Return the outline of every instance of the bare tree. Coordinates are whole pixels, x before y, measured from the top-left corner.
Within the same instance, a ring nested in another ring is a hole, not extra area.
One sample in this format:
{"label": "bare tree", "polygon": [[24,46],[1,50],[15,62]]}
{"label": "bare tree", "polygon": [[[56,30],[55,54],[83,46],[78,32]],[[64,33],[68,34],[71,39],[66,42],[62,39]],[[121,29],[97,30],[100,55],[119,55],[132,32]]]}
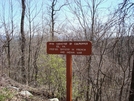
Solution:
{"label": "bare tree", "polygon": [[25,0],[21,0],[22,7],[21,5],[22,8],[21,17],[20,29],[21,37],[20,39],[21,43],[21,73],[22,79],[22,83],[26,83],[26,72],[25,67],[26,69],[25,64],[25,45],[26,41],[25,36],[24,25],[25,11],[26,9]]}
{"label": "bare tree", "polygon": [[[30,41],[28,43],[28,57],[26,69],[27,69],[27,82],[26,80],[27,84],[28,85],[31,80],[32,82],[32,76],[30,75],[34,75],[36,74],[33,74],[29,71],[32,71],[33,68],[33,59],[31,57],[34,55],[32,54],[34,50],[32,50],[32,40],[37,36],[35,36],[38,32],[36,34],[36,30],[38,30],[34,24],[35,21],[34,21],[39,14],[40,13],[40,9],[42,6],[41,4],[41,6],[38,11],[37,8],[38,3],[36,3],[34,2],[36,1],[29,0],[26,2],[27,8],[26,17],[28,21],[28,28],[29,26],[28,35],[27,37],[29,39],[26,41]],[[36,59],[34,61],[37,61],[37,58],[33,58]],[[35,3],[35,4],[34,6],[32,3]],[[38,22],[35,23],[40,24]],[[37,42],[39,40],[38,38]],[[40,45],[40,44],[41,43],[37,44]],[[35,65],[36,62],[34,62]],[[35,54],[37,54],[36,52]],[[36,65],[35,67],[37,67]],[[37,74],[35,75],[37,76]],[[42,41],[42,38],[41,39]]]}
{"label": "bare tree", "polygon": [[[128,17],[128,18],[132,15],[134,15],[132,10],[134,7],[134,2],[131,2],[131,0],[124,0],[123,3],[121,3],[118,10],[119,10],[119,13],[121,16],[120,15],[121,23],[125,22],[126,17]],[[131,60],[134,61],[133,57],[134,55],[133,50],[132,52],[133,48],[131,50],[131,46],[129,44],[131,43],[132,44],[130,40],[132,39],[129,39],[128,46],[128,50],[130,50],[130,52],[128,54],[129,58],[128,59],[129,69],[130,67],[132,71],[131,76],[132,74],[131,78],[130,91],[129,97],[129,101],[133,101],[134,99],[134,82],[133,84],[134,80],[134,66],[133,68],[134,64],[133,66],[134,62],[131,62]],[[133,29],[133,23],[132,21],[132,25],[130,24],[129,30],[126,30],[129,32],[127,33],[134,32],[131,30],[131,25],[132,27]],[[131,38],[132,37],[134,36],[129,34],[127,36]],[[122,26],[123,28],[125,27],[123,26]],[[126,23],[125,24],[126,26]]]}
{"label": "bare tree", "polygon": [[[126,89],[126,84],[128,84],[126,80],[128,76],[129,71],[128,70],[129,66],[126,66],[127,63],[126,62],[121,55],[124,51],[127,53],[124,54],[127,54],[126,57],[129,56],[129,51],[128,54],[126,50],[127,49],[122,48],[126,42],[124,44],[124,38],[123,38],[125,34],[124,34],[127,30],[124,22],[124,25],[122,19],[122,23],[120,23],[121,19],[116,19],[121,16],[114,14],[112,19],[112,16],[108,19],[106,23],[101,22],[97,19],[99,19],[97,13],[98,8],[102,1],[100,0],[100,2],[95,0],[93,0],[91,3],[87,1],[86,2],[83,6],[81,0],[77,1],[75,1],[76,5],[75,9],[71,9],[71,10],[78,20],[80,27],[78,27],[82,29],[82,31],[81,33],[85,35],[85,39],[87,40],[91,40],[93,44],[93,52],[92,57],[87,58],[88,62],[86,63],[88,63],[86,71],[86,79],[87,83],[86,88],[87,86],[86,93],[86,100],[88,101],[93,100],[97,101],[101,101],[104,99],[104,95],[110,97],[108,96],[110,96],[109,92],[107,95],[104,94],[104,84],[107,83],[106,79],[112,80],[115,79],[115,85],[119,78],[120,80],[120,84],[115,86],[118,88],[119,88],[116,93],[116,94],[120,94],[114,98],[120,101],[121,101],[125,98],[124,95],[125,94],[124,92]],[[108,62],[109,61],[116,61],[109,56],[113,49],[116,49],[117,47],[119,48],[118,52],[120,55],[118,58],[120,60],[116,60],[121,63],[113,63]],[[116,74],[114,78],[111,73],[106,73],[106,69],[110,71],[112,69],[107,67],[109,66],[107,65],[111,65],[113,69],[113,71],[116,70],[117,67],[118,69],[117,71],[121,73],[120,76],[123,78],[121,79],[120,77],[116,77],[119,74]],[[117,38],[113,39],[115,32],[113,32],[118,30],[119,27],[119,32],[117,36],[121,38]],[[88,7],[90,11],[90,14],[87,12],[86,12],[84,8]],[[87,18],[86,14],[87,16],[88,14],[91,16],[88,16],[91,20],[87,20]],[[110,42],[112,42],[112,46],[110,48]],[[106,58],[108,63],[111,63],[109,64],[105,63],[106,60]],[[118,27],[115,25],[119,24],[119,26]],[[119,42],[118,46],[115,45]],[[116,68],[114,68],[114,65],[116,65]],[[109,91],[105,89],[106,90],[105,92]],[[108,98],[109,100],[112,98]],[[123,61],[121,60],[122,58],[123,60]],[[71,5],[70,8],[72,7]],[[114,96],[116,95],[111,95]]]}
{"label": "bare tree", "polygon": [[59,12],[62,8],[63,7],[69,4],[65,3],[61,5],[58,7],[57,8],[58,2],[57,0],[51,0],[51,6],[50,4],[48,8],[50,8],[48,11],[51,19],[50,22],[51,20],[50,24],[51,22],[50,27],[51,39],[49,39],[54,41],[55,39],[54,35],[56,31],[55,30],[56,16],[57,12]]}
{"label": "bare tree", "polygon": [[[70,9],[76,17],[77,18],[81,28],[82,28],[82,33],[84,34],[84,38],[86,38],[83,40],[90,40],[93,44],[94,46],[94,40],[97,33],[100,33],[96,31],[94,31],[98,28],[96,27],[98,22],[97,21],[97,12],[98,8],[102,1],[103,0],[98,1],[94,0],[91,0],[91,2],[85,1],[85,5],[84,6],[81,0],[75,1],[77,0],[74,0],[74,1],[76,5],[77,6],[73,9],[71,5],[70,4]],[[86,101],[90,101],[91,99],[91,95],[90,97],[91,91],[91,85],[97,85],[96,86],[97,91],[93,92],[95,93],[94,97],[95,96],[94,100],[97,101],[99,100],[99,82],[100,72],[98,68],[98,70],[96,84],[95,84],[92,82],[91,81],[91,71],[92,65],[91,67],[92,62],[90,61],[92,61],[92,57],[90,55],[86,60],[87,66],[87,70],[86,68],[87,73],[86,73],[87,75],[86,84],[87,82],[86,87],[87,87],[85,93],[86,91]],[[101,60],[100,58],[100,62],[101,64]],[[87,8],[88,10],[88,11],[86,10]],[[92,24],[89,24],[90,23]]]}
{"label": "bare tree", "polygon": [[14,11],[13,13],[13,5],[12,0],[11,0],[7,3],[9,3],[9,14],[8,18],[11,20],[7,21],[6,19],[4,11],[5,13],[5,5],[2,6],[3,10],[3,14],[2,23],[5,35],[6,39],[5,41],[5,39],[1,39],[1,40],[3,43],[4,44],[3,47],[5,50],[6,55],[7,53],[7,63],[8,67],[7,65],[8,69],[8,74],[11,78],[11,72],[10,74],[11,70],[11,41],[13,36],[14,28],[14,23],[13,19],[14,21],[13,15]]}

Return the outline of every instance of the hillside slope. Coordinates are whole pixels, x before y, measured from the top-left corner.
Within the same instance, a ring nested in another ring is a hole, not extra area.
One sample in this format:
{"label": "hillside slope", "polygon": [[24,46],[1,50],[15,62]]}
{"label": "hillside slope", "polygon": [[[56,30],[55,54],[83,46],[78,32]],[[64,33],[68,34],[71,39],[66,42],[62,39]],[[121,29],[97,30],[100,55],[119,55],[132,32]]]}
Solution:
{"label": "hillside slope", "polygon": [[[0,101],[49,101],[47,97],[51,97],[50,96],[43,88],[33,88],[25,85],[19,84],[21,83],[16,82],[10,78],[6,75],[4,74],[0,74]],[[24,92],[25,91],[30,93],[33,95],[30,95],[30,96],[26,94],[27,95],[25,95],[20,92]]]}

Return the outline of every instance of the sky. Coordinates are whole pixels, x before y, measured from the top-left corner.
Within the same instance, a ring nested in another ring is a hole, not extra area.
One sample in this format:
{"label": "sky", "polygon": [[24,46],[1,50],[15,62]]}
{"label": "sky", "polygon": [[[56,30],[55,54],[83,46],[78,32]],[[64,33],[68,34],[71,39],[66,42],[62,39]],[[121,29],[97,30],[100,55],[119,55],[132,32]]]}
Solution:
{"label": "sky", "polygon": [[[10,6],[9,2],[11,2],[12,1],[14,10],[17,12],[20,12],[21,10],[20,5],[21,7],[21,0],[4,0],[0,0],[0,15],[3,11],[4,8],[5,12],[9,12]],[[118,6],[119,3],[123,1],[124,0],[102,0],[104,1],[100,4],[100,8],[104,9],[111,10]],[[42,1],[43,1],[43,3],[45,6],[44,7],[48,5],[49,5],[49,4],[51,0],[26,0],[27,1],[31,1],[31,7],[36,4],[38,7],[38,8],[42,6],[41,5]],[[58,0],[58,4],[57,2],[58,6],[59,6],[65,3],[67,1],[65,0]],[[66,0],[69,1],[71,4],[73,0]],[[82,0],[82,3],[84,3],[84,1],[89,1],[87,0]],[[101,0],[97,0],[95,1],[99,1]]]}
{"label": "sky", "polygon": [[[11,14],[12,10],[11,12],[11,7],[10,5],[11,1],[12,1],[13,9],[13,14],[14,24],[15,22],[18,27],[19,25],[21,13],[21,0],[5,0],[0,0],[0,27],[2,23],[5,20],[6,23],[10,23],[11,19],[10,18]],[[30,7],[32,14],[31,16],[33,17],[36,16],[36,20],[38,21],[41,20],[41,16],[42,16],[40,12],[44,12],[43,13],[46,17],[48,20],[50,16],[48,16],[48,14],[49,12],[45,10],[50,10],[50,8],[48,7],[51,3],[51,0],[25,0],[30,2]],[[99,16],[101,16],[105,19],[104,20],[107,18],[103,17],[108,14],[108,13],[112,11],[119,6],[117,5],[123,1],[121,0],[102,0],[104,1],[100,4],[99,9]],[[62,8],[60,12],[57,12],[56,17],[57,17],[57,21],[61,23],[67,18],[71,20],[74,20],[71,22],[74,23],[72,22],[77,18],[73,16],[72,12],[70,12],[70,9],[66,8],[70,6],[65,6],[63,7]],[[58,4],[57,2],[56,10],[58,8],[65,3],[66,0],[62,0],[58,0]],[[70,5],[72,5],[72,7],[75,7],[75,4],[73,4],[72,0],[68,0],[66,1],[69,1]],[[87,0],[81,0],[83,5],[85,2],[83,1],[89,1]],[[74,1],[78,1],[80,0],[76,0]],[[100,0],[95,0],[98,1]],[[87,11],[86,9],[85,11]]]}

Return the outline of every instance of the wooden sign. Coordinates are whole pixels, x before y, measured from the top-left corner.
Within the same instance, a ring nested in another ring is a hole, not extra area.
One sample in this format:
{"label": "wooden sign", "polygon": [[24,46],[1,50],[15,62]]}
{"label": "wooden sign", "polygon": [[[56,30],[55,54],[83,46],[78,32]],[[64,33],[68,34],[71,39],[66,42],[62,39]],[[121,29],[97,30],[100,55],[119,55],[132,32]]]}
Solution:
{"label": "wooden sign", "polygon": [[66,42],[47,42],[47,53],[50,54],[63,54],[78,55],[90,55],[91,53],[91,42],[89,41],[75,41],[71,42],[70,41]]}
{"label": "wooden sign", "polygon": [[74,41],[72,42],[69,41],[65,42],[47,42],[47,53],[50,54],[66,54],[66,92],[67,96],[66,97],[66,101],[72,101],[72,55],[89,55],[91,54],[92,46],[91,42],[89,41]]}

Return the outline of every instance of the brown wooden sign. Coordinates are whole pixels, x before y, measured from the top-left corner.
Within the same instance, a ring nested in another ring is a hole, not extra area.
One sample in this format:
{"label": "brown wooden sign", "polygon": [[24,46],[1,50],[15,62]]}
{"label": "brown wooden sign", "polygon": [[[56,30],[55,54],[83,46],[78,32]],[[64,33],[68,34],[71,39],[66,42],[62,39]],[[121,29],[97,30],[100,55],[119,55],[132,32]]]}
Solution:
{"label": "brown wooden sign", "polygon": [[63,54],[78,55],[90,55],[91,53],[91,42],[89,41],[74,41],[72,42],[69,41],[65,42],[47,42],[47,53],[50,54]]}
{"label": "brown wooden sign", "polygon": [[89,55],[91,54],[92,46],[92,45],[90,41],[74,41],[72,42],[68,41],[66,42],[47,42],[47,53],[50,54],[66,54],[66,82],[67,80],[66,85],[66,89],[67,87],[66,92],[67,96],[66,97],[66,101],[72,101],[72,55]]}

